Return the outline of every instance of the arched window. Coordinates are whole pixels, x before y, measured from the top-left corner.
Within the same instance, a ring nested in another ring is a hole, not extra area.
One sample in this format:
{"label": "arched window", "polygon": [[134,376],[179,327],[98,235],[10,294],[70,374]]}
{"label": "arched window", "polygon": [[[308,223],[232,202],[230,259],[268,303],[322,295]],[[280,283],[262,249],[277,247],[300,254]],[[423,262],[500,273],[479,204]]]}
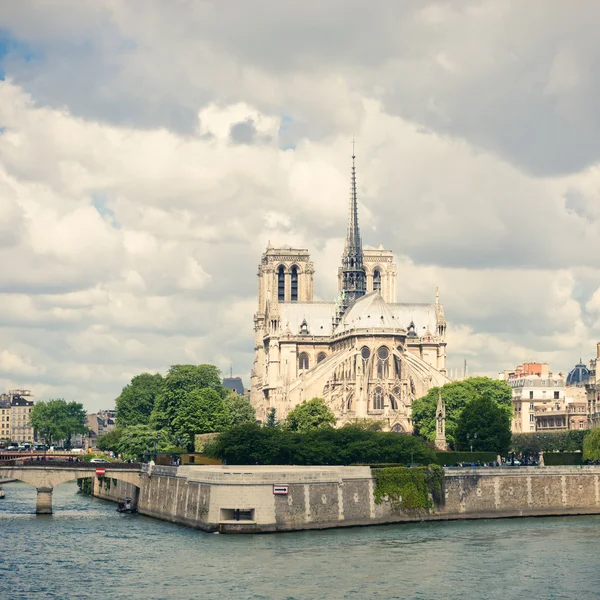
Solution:
{"label": "arched window", "polygon": [[296,266],[293,266],[291,270],[291,302],[298,302],[298,270]]}
{"label": "arched window", "polygon": [[278,300],[282,302],[285,300],[285,270],[282,264],[278,269]]}
{"label": "arched window", "polygon": [[381,273],[379,269],[375,269],[373,276],[373,291],[376,291],[381,293]]}
{"label": "arched window", "polygon": [[389,351],[386,347],[382,346],[377,351],[377,378],[387,378],[389,373],[389,365],[388,361],[389,357]]}
{"label": "arched window", "polygon": [[309,358],[308,354],[304,352],[300,354],[298,358],[299,370],[305,370],[309,369]]}
{"label": "arched window", "polygon": [[402,367],[400,358],[396,356],[394,356],[394,361],[395,377],[398,379],[402,379]]}
{"label": "arched window", "polygon": [[319,363],[323,361],[326,357],[326,355],[324,352],[320,352],[317,357],[317,363]]}
{"label": "arched window", "polygon": [[368,347],[364,346],[361,350],[361,355],[362,357],[365,361],[369,359],[371,352],[370,354],[370,350]]}
{"label": "arched window", "polygon": [[374,392],[373,401],[373,409],[376,410],[381,410],[384,408],[383,391],[381,387],[377,387]]}
{"label": "arched window", "polygon": [[403,428],[400,424],[396,423],[392,428],[391,431],[395,433],[402,433],[404,432]]}

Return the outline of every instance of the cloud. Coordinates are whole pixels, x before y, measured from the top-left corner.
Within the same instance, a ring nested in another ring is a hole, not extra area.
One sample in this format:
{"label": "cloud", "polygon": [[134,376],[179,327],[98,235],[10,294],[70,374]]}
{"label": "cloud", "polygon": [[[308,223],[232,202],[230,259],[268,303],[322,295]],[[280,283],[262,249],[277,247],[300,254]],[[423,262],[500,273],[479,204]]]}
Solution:
{"label": "cloud", "polygon": [[398,300],[431,302],[439,285],[449,323],[449,366],[457,369],[467,357],[471,371],[492,374],[523,360],[548,360],[558,372],[589,352],[600,334],[599,123],[595,102],[600,86],[596,2],[579,2],[576,10],[535,0],[524,5],[487,1],[373,3],[366,16],[363,3],[351,0],[293,5],[264,0],[228,12],[217,4],[140,1],[78,2],[28,0],[0,5],[0,73],[0,260],[3,267],[0,290],[1,387],[30,386],[38,397],[62,396],[82,400],[90,410],[108,405],[132,376],[143,370],[164,371],[175,362],[212,362],[249,380],[253,346],[252,314],[256,306],[256,267],[268,241],[309,249],[315,266],[315,293],[322,300],[333,300],[346,223],[352,135],[356,137],[361,230],[365,243],[394,250],[398,264]]}

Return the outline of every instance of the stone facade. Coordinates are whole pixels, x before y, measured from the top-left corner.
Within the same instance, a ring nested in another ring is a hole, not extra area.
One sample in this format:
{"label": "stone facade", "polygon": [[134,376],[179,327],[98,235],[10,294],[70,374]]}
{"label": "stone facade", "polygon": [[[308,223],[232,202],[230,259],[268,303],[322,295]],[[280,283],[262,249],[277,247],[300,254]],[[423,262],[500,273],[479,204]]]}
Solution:
{"label": "stone facade", "polygon": [[[600,467],[554,467],[445,470],[442,501],[432,509],[394,510],[387,501],[375,504],[373,475],[369,467],[263,467],[251,466],[191,467],[154,467],[151,474],[142,474],[139,481],[138,511],[143,514],[209,531],[236,532],[242,533],[297,530],[412,521],[583,514],[600,514]],[[122,484],[98,491],[95,485],[96,495],[114,501],[127,496],[135,498],[135,486]],[[283,489],[286,493],[273,493]]]}

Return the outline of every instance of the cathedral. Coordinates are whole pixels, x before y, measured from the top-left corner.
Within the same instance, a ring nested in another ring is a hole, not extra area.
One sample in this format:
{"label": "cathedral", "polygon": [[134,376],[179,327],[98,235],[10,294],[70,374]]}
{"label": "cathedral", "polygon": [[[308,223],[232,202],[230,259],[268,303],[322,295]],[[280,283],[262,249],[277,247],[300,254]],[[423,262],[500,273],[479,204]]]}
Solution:
{"label": "cathedral", "polygon": [[411,409],[413,400],[426,394],[429,389],[449,382],[446,367],[446,322],[437,291],[434,304],[398,303],[396,299],[396,266],[392,252],[382,248],[363,247],[358,222],[355,156],[352,160],[350,206],[347,234],[341,264],[338,270],[338,296],[335,302],[316,302],[313,297],[313,267],[308,250],[268,246],[258,268],[258,310],[254,317],[255,355],[251,378],[251,399],[259,419],[264,421],[269,410],[275,407],[279,421],[298,404],[315,397],[324,398],[341,425],[357,418],[381,421],[384,429],[401,432],[412,432]]}

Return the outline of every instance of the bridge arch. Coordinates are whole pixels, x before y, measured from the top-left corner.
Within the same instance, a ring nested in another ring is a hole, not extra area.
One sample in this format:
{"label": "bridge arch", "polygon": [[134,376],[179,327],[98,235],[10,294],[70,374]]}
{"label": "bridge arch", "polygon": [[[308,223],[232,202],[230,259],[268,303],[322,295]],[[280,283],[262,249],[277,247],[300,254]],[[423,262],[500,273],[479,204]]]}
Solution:
{"label": "bridge arch", "polygon": [[[52,496],[53,488],[63,483],[81,478],[96,478],[97,474],[95,467],[85,467],[39,466],[35,465],[27,466],[22,465],[8,467],[0,466],[0,478],[14,479],[34,486],[37,490],[37,499],[36,514],[52,514]],[[107,464],[103,477],[115,479],[140,487],[140,468],[136,467],[130,469],[112,468]]]}

